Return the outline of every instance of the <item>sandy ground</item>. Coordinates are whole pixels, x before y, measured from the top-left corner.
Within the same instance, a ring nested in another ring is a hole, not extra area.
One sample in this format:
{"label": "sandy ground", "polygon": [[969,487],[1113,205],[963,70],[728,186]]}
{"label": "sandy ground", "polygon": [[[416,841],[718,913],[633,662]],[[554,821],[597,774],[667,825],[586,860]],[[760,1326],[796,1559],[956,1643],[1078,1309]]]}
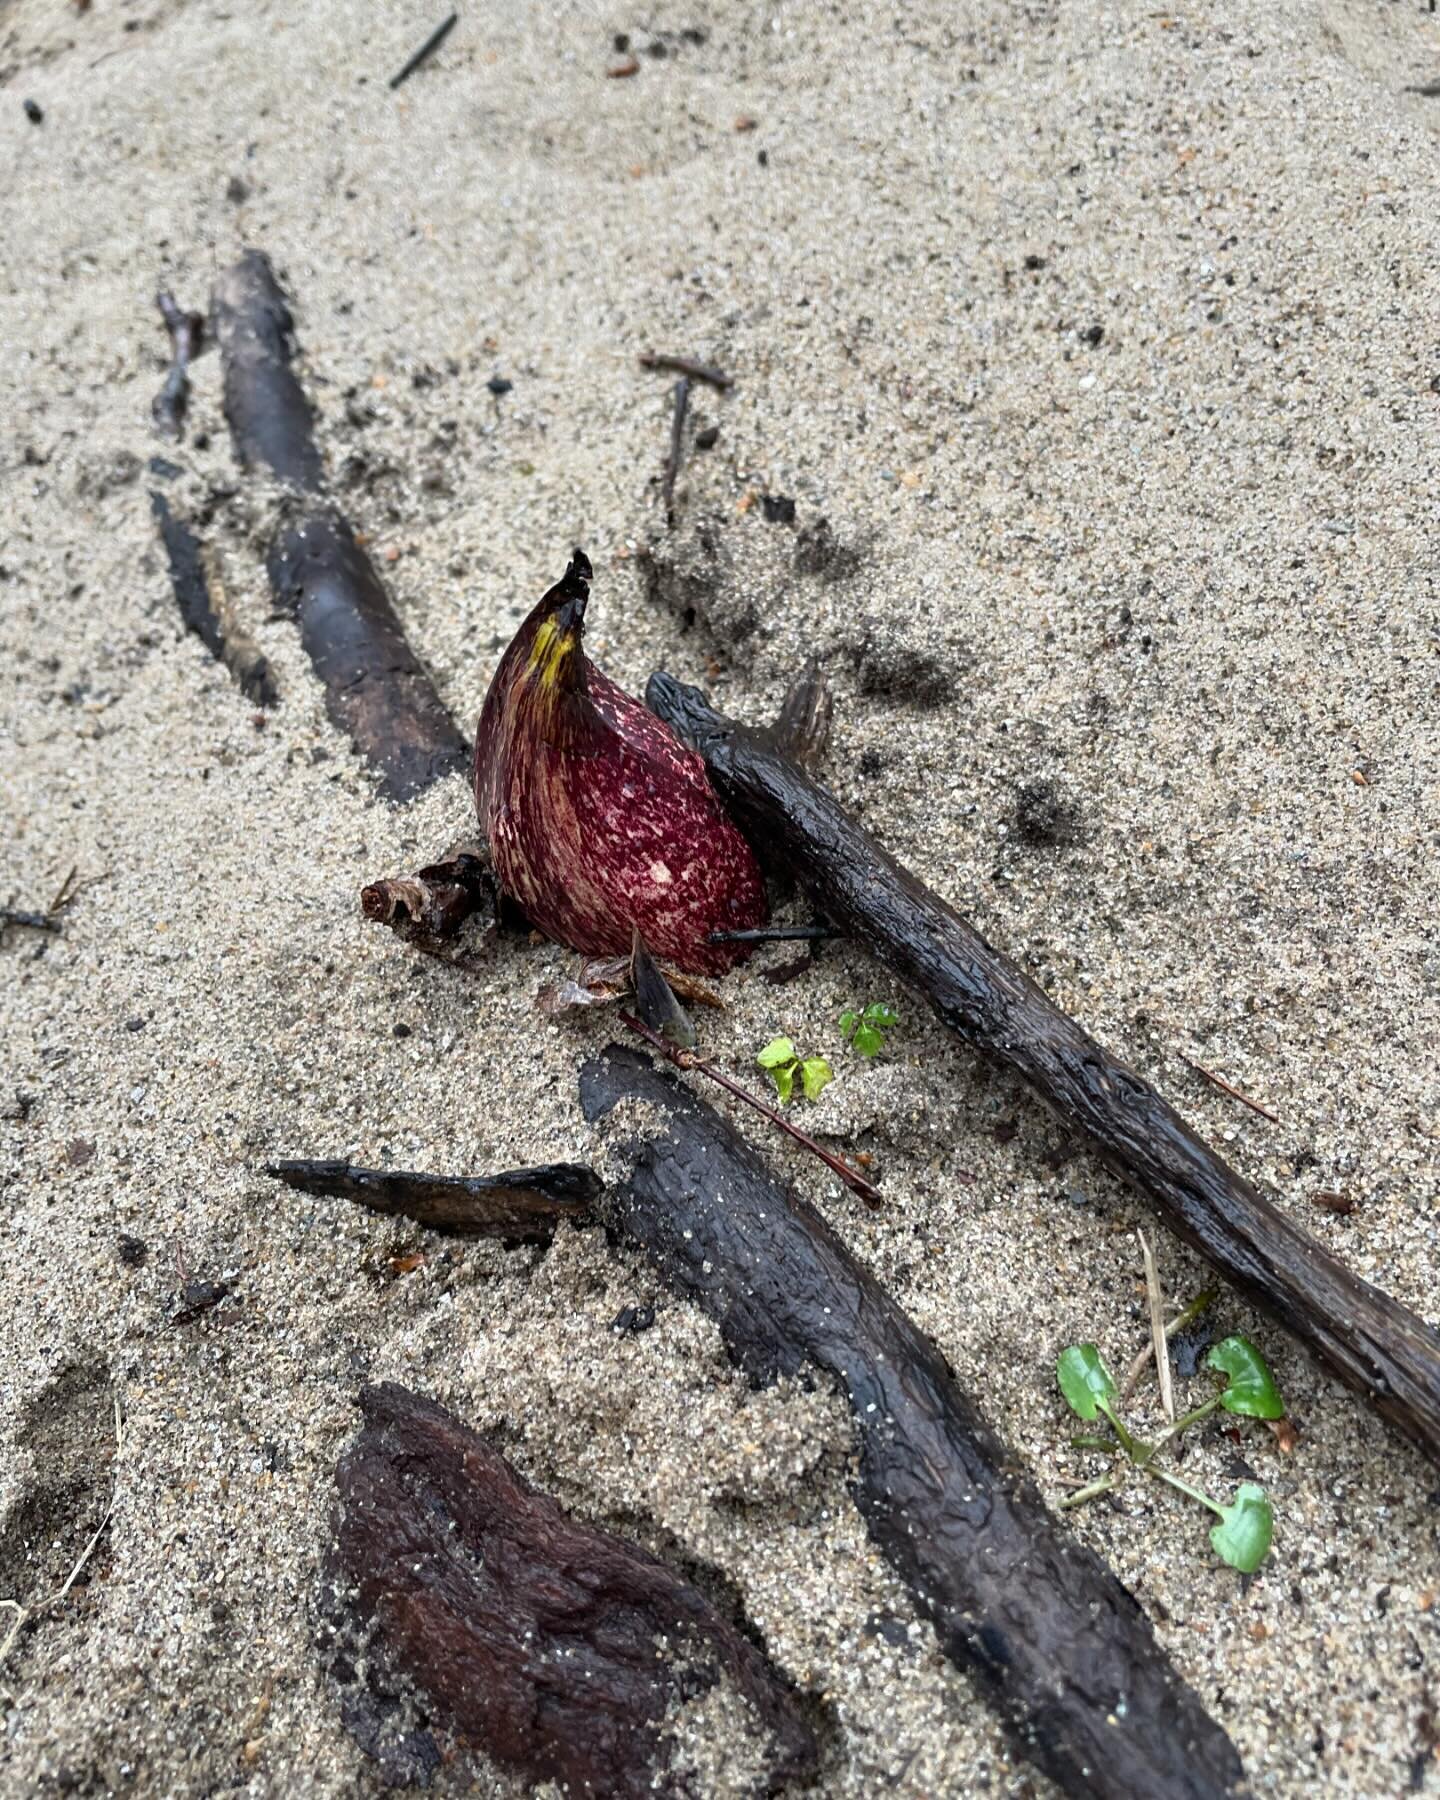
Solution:
{"label": "sandy ground", "polygon": [[[314,1656],[314,1593],[335,1464],[364,1378],[403,1379],[503,1435],[517,1464],[580,1513],[724,1579],[822,1726],[826,1795],[1041,1794],[867,1542],[847,1494],[844,1410],[827,1393],[749,1392],[698,1314],[668,1300],[642,1337],[609,1330],[620,1306],[657,1297],[646,1267],[575,1231],[547,1252],[466,1247],[276,1188],[261,1166],[287,1153],[464,1171],[591,1154],[573,1077],[607,1024],[543,1024],[532,996],[568,959],[508,942],[466,980],[361,923],[357,885],[428,859],[471,824],[461,781],[395,809],[329,724],[292,626],[268,616],[258,504],[237,488],[210,358],[198,366],[188,442],[162,445],[148,418],[164,349],[150,297],[164,283],[195,305],[242,243],[267,247],[296,295],[304,364],[343,501],[382,555],[412,637],[467,724],[514,624],[581,542],[597,564],[591,652],[632,690],[665,665],[758,718],[806,650],[823,651],[840,697],[828,779],[865,820],[1359,1270],[1436,1320],[1440,962],[1434,868],[1440,837],[1440,101],[1403,91],[1440,78],[1440,21],[1415,0],[1217,0],[1177,10],[970,0],[885,9],[805,3],[470,8],[439,58],[396,94],[384,85],[441,7],[0,0],[0,723],[4,901],[45,905],[73,864],[81,887],[58,938],[12,932],[0,950],[0,1167],[8,1232],[0,1326],[0,1594],[30,1602],[59,1583],[114,1500],[81,1582],[18,1639],[0,1675],[0,1791],[142,1795],[378,1793]],[[782,1029],[838,1069],[816,1122],[871,1154],[891,1205],[875,1216],[776,1142],[766,1148],[934,1337],[1053,1495],[1085,1472],[1051,1373],[1065,1342],[1091,1336],[1121,1365],[1144,1339],[1137,1203],[849,948],[787,988],[736,975],[706,1041],[736,1073]],[[1258,1791],[1278,1795],[1440,1793],[1440,1475],[1230,1295],[1215,1315],[1270,1356],[1302,1436],[1290,1458],[1259,1428],[1200,1436],[1187,1469],[1227,1492],[1248,1464],[1279,1509],[1274,1555],[1248,1586],[1209,1554],[1203,1513],[1139,1481],[1074,1520],[1146,1606],[1168,1651],[1236,1739]],[[178,621],[147,508],[155,452],[179,464],[175,501],[206,511],[236,603],[276,666],[284,703],[264,725]],[[696,570],[708,628],[654,603],[639,552],[658,543],[669,384],[634,361],[651,344],[723,360],[738,386],[695,407],[719,441],[688,460],[661,588]],[[839,1010],[892,998],[903,1025],[874,1067],[842,1051]],[[232,1280],[233,1297],[192,1325],[172,1325],[183,1283]],[[1158,1231],[1164,1286],[1188,1297],[1204,1271]],[[1266,1102],[1273,1125],[1204,1084],[1189,1056]],[[455,1764],[436,1791],[514,1792],[487,1769]],[[633,37],[640,72],[611,81],[616,32]],[[794,499],[794,523],[767,519],[761,495]],[[1354,1197],[1349,1218],[1314,1206],[1328,1188]]]}

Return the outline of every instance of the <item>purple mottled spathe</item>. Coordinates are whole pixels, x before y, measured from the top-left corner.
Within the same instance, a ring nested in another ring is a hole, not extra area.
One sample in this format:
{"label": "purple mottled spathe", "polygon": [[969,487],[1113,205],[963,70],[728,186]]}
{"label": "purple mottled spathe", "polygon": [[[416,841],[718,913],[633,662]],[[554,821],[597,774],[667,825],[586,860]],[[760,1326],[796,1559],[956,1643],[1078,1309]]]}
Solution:
{"label": "purple mottled spathe", "polygon": [[695,973],[721,973],[746,954],[748,946],[709,944],[711,931],[755,927],[767,916],[763,882],[753,854],[711,787],[702,761],[663,723],[587,662],[581,642],[591,567],[577,551],[563,578],[530,613],[500,662],[484,704],[476,741],[475,790],[480,821],[489,838],[498,879],[535,925],[553,939],[589,956],[628,953],[635,928],[653,953]]}

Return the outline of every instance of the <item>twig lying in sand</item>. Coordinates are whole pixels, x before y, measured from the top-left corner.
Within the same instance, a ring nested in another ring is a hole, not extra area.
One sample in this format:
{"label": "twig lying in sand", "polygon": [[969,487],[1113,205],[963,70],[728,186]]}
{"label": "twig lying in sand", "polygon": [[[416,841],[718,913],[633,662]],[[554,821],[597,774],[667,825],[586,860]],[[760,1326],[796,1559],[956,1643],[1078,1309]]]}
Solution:
{"label": "twig lying in sand", "polygon": [[1276,1114],[1250,1097],[1223,1078],[1182,1053],[1181,1058],[1192,1070],[1221,1091],[1270,1121],[1279,1124],[1280,1120]]}
{"label": "twig lying in sand", "polygon": [[640,353],[638,361],[645,369],[673,372],[708,384],[723,392],[733,386],[733,380],[728,374],[716,367],[686,356],[651,352]]}
{"label": "twig lying in sand", "polygon": [[364,1429],[338,1463],[334,1544],[328,1568],[342,1656],[346,1626],[366,1643],[366,1655],[345,1657],[351,1672],[372,1653],[421,1689],[449,1729],[536,1785],[553,1781],[560,1792],[630,1799],[678,1791],[667,1772],[678,1746],[663,1726],[675,1704],[722,1683],[740,1698],[764,1745],[763,1793],[813,1773],[816,1745],[793,1696],[762,1651],[688,1581],[642,1549],[573,1517],[519,1476],[493,1444],[432,1402],[393,1383],[361,1390]]}
{"label": "twig lying in sand", "polygon": [[182,435],[189,395],[188,365],[205,347],[205,320],[202,314],[182,310],[169,292],[161,292],[156,297],[156,303],[171,341],[172,361],[163,384],[152,402],[152,415],[158,428],[164,435],[177,439]]}
{"label": "twig lying in sand", "polygon": [[1137,1231],[1144,1265],[1151,1336],[1151,1347],[1157,1370],[1162,1407],[1167,1422],[1173,1424],[1176,1416],[1172,1373],[1167,1343],[1167,1331],[1164,1318],[1164,1300],[1152,1249],[1143,1231]]}
{"label": "twig lying in sand", "polygon": [[831,940],[843,935],[832,926],[813,925],[779,925],[740,930],[723,930],[710,933],[706,940],[711,943],[762,943],[796,941],[820,941]]}
{"label": "twig lying in sand", "polygon": [[1239,1790],[1244,1775],[1234,1747],[1171,1666],[1130,1594],[1094,1555],[1058,1526],[1012,1454],[957,1386],[941,1354],[858,1264],[818,1214],[776,1185],[757,1156],[717,1113],[635,1052],[613,1046],[580,1072],[582,1108],[593,1123],[627,1100],[644,1104],[638,1123],[619,1126],[611,1151],[630,1172],[600,1203],[607,1225],[646,1250],[669,1286],[693,1298],[717,1322],[733,1359],[760,1383],[817,1365],[836,1380],[856,1419],[861,1454],[854,1493],[875,1542],[936,1626],[945,1654],[967,1671],[1002,1719],[1016,1750],[1072,1795],[1116,1799],[1220,1796]]}
{"label": "twig lying in sand", "polygon": [[[90,1559],[113,1514],[116,1498],[113,1492],[102,1517],[61,1586],[51,1594],[27,1606],[11,1598],[0,1599],[0,1607],[11,1609],[14,1615],[9,1628],[0,1644],[0,1669],[2,1669],[21,1632],[40,1615],[56,1606],[66,1598]],[[116,1446],[117,1455],[121,1444],[123,1431],[119,1397],[113,1399]],[[12,1702],[14,1697],[6,1690],[0,1690]]]}
{"label": "twig lying in sand", "polygon": [[690,1051],[671,1044],[634,1015],[622,1010],[618,1015],[621,1022],[683,1071],[699,1071],[772,1123],[824,1163],[851,1190],[874,1208],[885,1204],[878,1189],[843,1159],[827,1150],[756,1096],[722,1072]]}
{"label": "twig lying in sand", "polygon": [[11,927],[36,930],[58,935],[63,929],[62,915],[78,891],[76,880],[77,868],[72,866],[50,904],[44,911],[17,908],[13,906],[0,907],[0,933]]}
{"label": "twig lying in sand", "polygon": [[673,392],[673,410],[669,448],[662,478],[662,498],[668,523],[673,523],[674,507],[674,487],[683,458],[685,422],[688,408],[690,381],[683,377],[675,385]]}
{"label": "twig lying in sand", "polygon": [[185,521],[174,513],[162,493],[150,491],[152,513],[158,525],[169,565],[171,584],[184,626],[204,643],[211,655],[225,666],[244,695],[259,707],[276,705],[279,695],[268,660],[235,619],[217,564]]}
{"label": "twig lying in sand", "polygon": [[[1208,1288],[1187,1305],[1176,1317],[1164,1325],[1164,1335],[1167,1341],[1192,1324],[1216,1298],[1218,1289]],[[1119,1405],[1123,1406],[1132,1396],[1146,1368],[1155,1356],[1156,1347],[1152,1339],[1133,1358],[1119,1392]]]}
{"label": "twig lying in sand", "polygon": [[603,1189],[597,1176],[581,1165],[560,1163],[512,1170],[488,1177],[442,1177],[390,1170],[371,1170],[337,1161],[285,1160],[267,1166],[266,1172],[300,1192],[352,1200],[377,1213],[405,1217],[448,1236],[497,1238],[508,1241],[550,1241],[560,1220],[583,1221]]}
{"label": "twig lying in sand", "polygon": [[1227,1164],[1151,1087],[1056,1006],[1037,985],[877,843],[834,798],[777,749],[772,734],[745,728],[713,711],[699,691],[657,674],[646,691],[650,707],[699,749],[714,780],[757,849],[788,865],[818,908],[928,1000],[943,1023],[958,1037],[1014,1071],[1063,1120],[1086,1135],[1108,1166],[1132,1184],[1172,1229],[1313,1350],[1334,1372],[1433,1458],[1440,1461],[1440,1335],[1400,1303],[1357,1277]]}
{"label": "twig lying in sand", "polygon": [[390,78],[388,85],[392,91],[399,88],[408,78],[428,61],[442,45],[458,21],[458,12],[452,11],[418,48],[395,75]]}
{"label": "twig lying in sand", "polygon": [[313,437],[313,414],[292,369],[293,326],[287,303],[265,254],[251,250],[221,276],[215,287],[213,311],[224,372],[225,411],[239,461],[247,468],[264,467],[309,499],[282,529],[266,561],[277,603],[298,616],[304,646],[326,688],[327,713],[378,771],[382,790],[392,800],[410,800],[440,778],[468,769],[470,750],[409,644],[380,577],[343,515],[319,499],[324,471]]}

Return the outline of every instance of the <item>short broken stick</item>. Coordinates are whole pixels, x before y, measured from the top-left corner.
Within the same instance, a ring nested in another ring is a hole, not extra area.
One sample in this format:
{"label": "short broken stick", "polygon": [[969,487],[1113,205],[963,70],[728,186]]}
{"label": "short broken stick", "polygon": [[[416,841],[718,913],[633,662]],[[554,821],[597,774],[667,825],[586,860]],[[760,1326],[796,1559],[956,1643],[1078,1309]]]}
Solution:
{"label": "short broken stick", "polygon": [[1010,1452],[956,1383],[942,1356],[851,1255],[818,1214],[778,1186],[757,1156],[720,1115],[637,1052],[613,1046],[581,1069],[581,1104],[588,1120],[598,1124],[625,1100],[643,1103],[639,1118],[616,1124],[611,1152],[629,1173],[599,1204],[607,1225],[645,1250],[669,1286],[695,1300],[718,1324],[731,1355],[756,1382],[767,1383],[815,1364],[836,1380],[854,1415],[861,1440],[856,1497],[872,1537],[935,1625],[946,1654],[966,1671],[1000,1716],[1017,1751],[1072,1795],[1092,1800],[1196,1800],[1238,1792],[1244,1775],[1234,1746],[1173,1669],[1132,1596],[1092,1553],[1059,1526]]}
{"label": "short broken stick", "polygon": [[162,493],[151,491],[151,506],[168,559],[172,588],[184,627],[200,639],[213,658],[222,663],[247,699],[261,708],[274,707],[279,696],[268,660],[235,619],[215,562],[185,520],[173,512]]}
{"label": "short broken stick", "polygon": [[251,249],[216,284],[213,309],[224,374],[225,409],[238,459],[245,468],[265,468],[307,500],[280,530],[266,561],[276,601],[299,620],[303,644],[325,686],[328,714],[377,771],[386,798],[409,801],[444,776],[469,769],[470,749],[411,647],[384,585],[346,518],[322,500],[323,466],[313,436],[313,412],[291,367],[294,344],[292,317],[267,256]]}
{"label": "short broken stick", "polygon": [[267,1173],[300,1192],[355,1201],[376,1213],[404,1217],[441,1234],[548,1243],[562,1219],[579,1222],[587,1218],[602,1190],[600,1180],[585,1166],[563,1163],[516,1169],[488,1177],[450,1177],[363,1168],[337,1161],[283,1160],[267,1167]]}
{"label": "short broken stick", "polygon": [[190,364],[205,347],[205,320],[202,314],[184,311],[168,291],[156,295],[156,304],[170,338],[172,359],[164,383],[152,402],[152,416],[159,430],[166,436],[177,439],[182,435],[190,391],[188,371]]}
{"label": "short broken stick", "polygon": [[757,849],[789,867],[818,909],[925,998],[953,1034],[1017,1074],[1061,1120],[1083,1133],[1108,1167],[1130,1183],[1168,1224],[1433,1459],[1440,1462],[1440,1334],[1409,1309],[1355,1275],[1224,1161],[1143,1079],[1092,1038],[1015,965],[875,841],[831,794],[776,748],[773,732],[745,727],[713,711],[701,692],[662,674],[651,678],[646,698],[652,709],[700,751],[717,786]]}

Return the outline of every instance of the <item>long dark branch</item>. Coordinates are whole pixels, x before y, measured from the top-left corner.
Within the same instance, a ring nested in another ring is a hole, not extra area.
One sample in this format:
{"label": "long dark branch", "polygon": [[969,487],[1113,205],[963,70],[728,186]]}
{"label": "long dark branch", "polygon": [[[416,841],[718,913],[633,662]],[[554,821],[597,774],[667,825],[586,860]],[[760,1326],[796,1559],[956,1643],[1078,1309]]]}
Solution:
{"label": "long dark branch", "polygon": [[408,641],[380,576],[343,515],[322,499],[323,463],[313,437],[314,415],[291,365],[294,352],[293,325],[286,300],[266,255],[251,249],[216,284],[213,312],[224,372],[225,409],[238,459],[245,468],[268,470],[306,500],[277,536],[267,561],[276,602],[299,618],[303,644],[325,686],[329,715],[377,770],[387,798],[409,800],[440,778],[468,767],[469,749]]}
{"label": "long dark branch", "polygon": [[760,850],[786,863],[821,911],[922,995],[955,1035],[1011,1069],[1065,1122],[1083,1132],[1109,1167],[1130,1182],[1169,1226],[1314,1351],[1333,1371],[1435,1460],[1440,1460],[1440,1335],[1399,1302],[1354,1275],[1232,1168],[1157,1093],[1054,1004],[1041,989],[865,832],[833,797],[777,748],[774,733],[743,727],[713,711],[699,691],[657,674],[646,691],[649,705],[701,751],[713,778]]}
{"label": "long dark branch", "polygon": [[640,1123],[613,1148],[630,1174],[599,1203],[608,1225],[646,1250],[670,1286],[692,1297],[718,1322],[733,1358],[761,1383],[815,1363],[836,1379],[854,1414],[862,1443],[856,1497],[876,1542],[935,1624],[947,1655],[967,1671],[1001,1716],[1018,1751],[1073,1795],[1125,1800],[1229,1795],[1240,1788],[1244,1775],[1233,1745],[1170,1665],[1131,1594],[1055,1521],[1011,1454],[955,1382],[941,1355],[852,1257],[816,1212],[785,1194],[729,1123],[638,1052],[614,1046],[581,1070],[581,1100],[587,1119],[601,1121],[623,1100],[643,1102]]}

